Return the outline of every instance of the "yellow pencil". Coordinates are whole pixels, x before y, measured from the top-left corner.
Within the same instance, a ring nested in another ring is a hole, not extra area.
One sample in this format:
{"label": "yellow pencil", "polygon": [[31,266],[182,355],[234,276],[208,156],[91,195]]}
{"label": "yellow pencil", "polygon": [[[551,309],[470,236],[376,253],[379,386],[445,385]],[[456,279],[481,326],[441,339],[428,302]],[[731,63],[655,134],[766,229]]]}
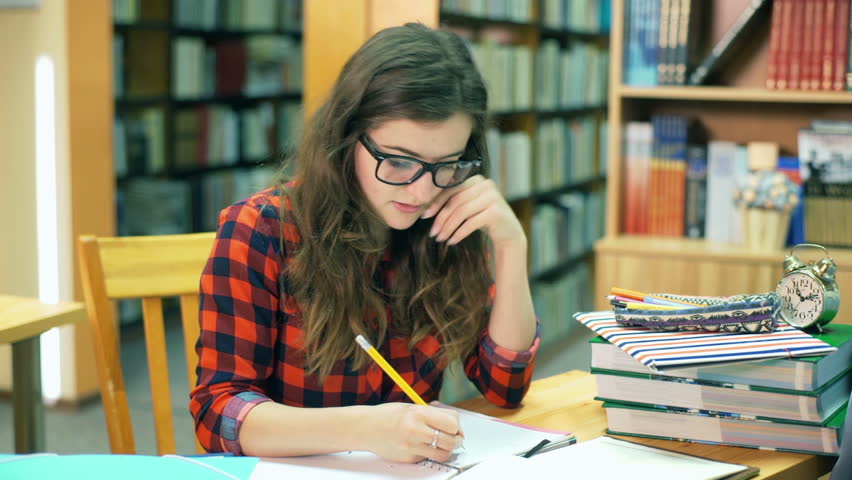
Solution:
{"label": "yellow pencil", "polygon": [[356,341],[366,352],[382,369],[408,396],[413,402],[419,405],[428,405],[381,355],[362,335],[357,335]]}

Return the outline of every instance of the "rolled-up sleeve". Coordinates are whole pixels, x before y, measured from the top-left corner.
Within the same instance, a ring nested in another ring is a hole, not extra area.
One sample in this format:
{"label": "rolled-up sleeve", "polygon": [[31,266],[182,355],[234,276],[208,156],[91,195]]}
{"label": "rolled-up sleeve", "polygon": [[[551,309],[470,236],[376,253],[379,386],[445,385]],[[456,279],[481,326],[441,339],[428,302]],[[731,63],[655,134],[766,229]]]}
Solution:
{"label": "rolled-up sleeve", "polygon": [[211,254],[201,275],[200,288],[200,336],[196,345],[199,362],[197,368],[198,384],[190,393],[190,410],[195,421],[196,437],[207,451],[242,454],[238,438],[241,423],[254,405],[270,400],[265,393],[268,380],[273,375],[275,345],[278,337],[278,314],[279,306],[278,279],[281,262],[278,229],[278,210],[272,206],[240,203],[223,210],[219,218],[219,225]]}
{"label": "rolled-up sleeve", "polygon": [[530,348],[524,351],[514,351],[503,347],[494,342],[488,333],[484,332],[480,340],[479,346],[467,359],[465,363],[465,371],[468,378],[474,383],[477,388],[491,403],[504,408],[514,408],[519,406],[529,387],[534,367],[535,357],[540,344],[541,334],[541,324],[536,320],[536,331],[534,340]]}

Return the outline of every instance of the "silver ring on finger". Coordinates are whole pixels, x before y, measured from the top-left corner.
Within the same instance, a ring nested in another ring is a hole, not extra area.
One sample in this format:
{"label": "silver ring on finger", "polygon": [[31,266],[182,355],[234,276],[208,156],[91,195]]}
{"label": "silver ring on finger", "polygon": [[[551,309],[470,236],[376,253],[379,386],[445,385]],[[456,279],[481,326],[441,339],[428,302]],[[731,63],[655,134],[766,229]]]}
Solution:
{"label": "silver ring on finger", "polygon": [[434,433],[432,442],[431,443],[431,447],[437,449],[437,445],[439,433],[439,431],[438,429],[434,429]]}

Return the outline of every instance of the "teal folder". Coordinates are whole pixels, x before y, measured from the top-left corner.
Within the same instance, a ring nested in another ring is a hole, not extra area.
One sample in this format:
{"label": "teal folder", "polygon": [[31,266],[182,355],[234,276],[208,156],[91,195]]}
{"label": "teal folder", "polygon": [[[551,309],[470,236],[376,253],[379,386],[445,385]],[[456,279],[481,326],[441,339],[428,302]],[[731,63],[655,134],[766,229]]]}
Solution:
{"label": "teal folder", "polygon": [[34,479],[91,480],[111,480],[115,479],[128,480],[224,480],[231,478],[246,480],[250,477],[259,459],[255,457],[213,456],[194,456],[186,457],[164,456],[92,454],[74,455],[57,455],[35,454],[33,455],[12,455],[0,456],[0,477],[4,480]]}

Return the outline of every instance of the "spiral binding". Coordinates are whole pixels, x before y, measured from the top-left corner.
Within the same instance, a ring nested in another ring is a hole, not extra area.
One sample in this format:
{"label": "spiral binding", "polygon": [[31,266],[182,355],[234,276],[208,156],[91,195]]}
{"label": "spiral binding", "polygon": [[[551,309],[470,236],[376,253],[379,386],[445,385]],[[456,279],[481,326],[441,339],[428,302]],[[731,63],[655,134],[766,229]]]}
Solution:
{"label": "spiral binding", "polygon": [[443,472],[456,471],[460,471],[458,468],[451,465],[433,460],[428,458],[416,463],[417,464],[430,469]]}

